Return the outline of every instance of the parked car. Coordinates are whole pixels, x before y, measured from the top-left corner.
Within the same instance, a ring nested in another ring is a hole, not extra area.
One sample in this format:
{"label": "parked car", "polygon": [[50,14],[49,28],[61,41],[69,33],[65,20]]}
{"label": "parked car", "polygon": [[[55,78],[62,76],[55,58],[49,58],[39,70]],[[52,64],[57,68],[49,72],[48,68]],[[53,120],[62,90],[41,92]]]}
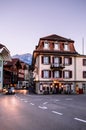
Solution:
{"label": "parked car", "polygon": [[14,87],[10,87],[8,88],[4,88],[3,91],[4,94],[15,94],[15,90]]}

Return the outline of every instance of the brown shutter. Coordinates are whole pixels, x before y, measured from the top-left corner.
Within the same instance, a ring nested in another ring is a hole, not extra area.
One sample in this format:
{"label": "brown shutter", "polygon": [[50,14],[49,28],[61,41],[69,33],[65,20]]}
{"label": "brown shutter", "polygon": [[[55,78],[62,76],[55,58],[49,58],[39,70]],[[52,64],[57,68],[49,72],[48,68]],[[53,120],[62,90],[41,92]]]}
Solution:
{"label": "brown shutter", "polygon": [[49,63],[50,65],[50,56],[48,57]]}
{"label": "brown shutter", "polygon": [[69,64],[72,64],[72,58],[69,58]]}
{"label": "brown shutter", "polygon": [[60,78],[62,78],[62,71],[59,71]]}
{"label": "brown shutter", "polygon": [[51,71],[49,71],[49,78],[51,78]]}
{"label": "brown shutter", "polygon": [[69,71],[69,77],[72,78],[72,71]]}
{"label": "brown shutter", "polygon": [[54,63],[54,57],[52,57],[52,63]]}

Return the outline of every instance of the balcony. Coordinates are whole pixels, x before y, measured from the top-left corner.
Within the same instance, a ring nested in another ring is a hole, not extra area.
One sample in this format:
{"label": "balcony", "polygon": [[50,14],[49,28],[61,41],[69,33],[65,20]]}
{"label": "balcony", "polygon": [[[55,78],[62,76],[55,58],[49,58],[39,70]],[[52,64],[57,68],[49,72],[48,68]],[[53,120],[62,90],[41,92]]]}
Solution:
{"label": "balcony", "polygon": [[52,70],[61,70],[65,68],[66,67],[62,64],[54,63],[52,63],[50,67]]}

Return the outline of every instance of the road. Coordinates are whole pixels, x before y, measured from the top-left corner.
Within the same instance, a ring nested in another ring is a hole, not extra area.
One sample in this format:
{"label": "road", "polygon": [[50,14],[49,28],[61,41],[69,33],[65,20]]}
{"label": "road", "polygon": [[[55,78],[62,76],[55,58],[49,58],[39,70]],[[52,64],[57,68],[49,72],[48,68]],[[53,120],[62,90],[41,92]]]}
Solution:
{"label": "road", "polygon": [[20,94],[10,95],[4,95],[0,94],[0,130],[86,130],[86,95],[31,95],[27,94],[27,95]]}

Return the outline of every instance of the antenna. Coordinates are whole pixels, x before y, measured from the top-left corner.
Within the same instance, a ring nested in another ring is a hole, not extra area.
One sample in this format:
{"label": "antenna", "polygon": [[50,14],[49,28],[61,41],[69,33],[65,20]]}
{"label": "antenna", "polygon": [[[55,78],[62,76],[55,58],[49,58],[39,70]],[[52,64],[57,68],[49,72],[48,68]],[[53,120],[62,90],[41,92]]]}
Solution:
{"label": "antenna", "polygon": [[82,53],[84,56],[84,38],[82,38]]}

